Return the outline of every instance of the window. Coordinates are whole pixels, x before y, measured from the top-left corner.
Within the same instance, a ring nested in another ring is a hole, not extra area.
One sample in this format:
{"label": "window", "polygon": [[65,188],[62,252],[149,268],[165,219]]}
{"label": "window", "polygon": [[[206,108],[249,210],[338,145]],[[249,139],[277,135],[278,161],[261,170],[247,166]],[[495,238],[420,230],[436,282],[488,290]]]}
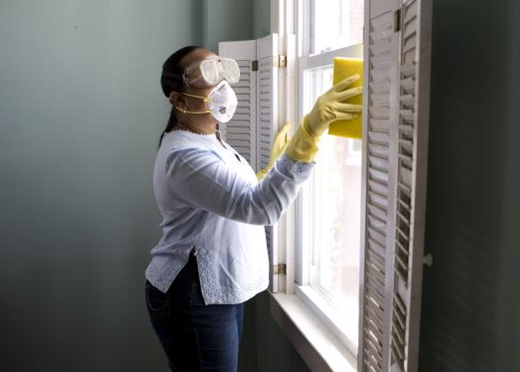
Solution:
{"label": "window", "polygon": [[[300,223],[298,235],[300,259],[298,269],[296,293],[322,320],[331,330],[352,352],[356,352],[358,333],[360,225],[361,217],[361,141],[332,136],[323,136],[320,143],[320,150],[316,158],[317,164],[310,181],[304,186],[299,198],[298,219]],[[363,0],[328,0],[324,1],[302,1],[303,8],[298,29],[302,32],[299,61],[300,87],[299,112],[301,116],[311,110],[318,97],[332,86],[332,66],[334,57],[361,57],[363,24]]]}
{"label": "window", "polygon": [[311,25],[313,32],[310,40],[313,54],[321,53],[331,49],[335,49],[351,45],[362,43],[363,35],[363,14],[364,0],[321,0],[320,2],[312,1],[311,15],[309,18],[313,24]]}

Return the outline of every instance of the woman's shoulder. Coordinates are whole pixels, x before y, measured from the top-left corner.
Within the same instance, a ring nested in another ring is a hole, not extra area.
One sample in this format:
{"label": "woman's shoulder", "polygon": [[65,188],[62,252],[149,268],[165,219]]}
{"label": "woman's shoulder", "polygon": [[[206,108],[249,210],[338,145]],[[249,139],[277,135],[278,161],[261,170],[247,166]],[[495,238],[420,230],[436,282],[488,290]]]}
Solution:
{"label": "woman's shoulder", "polygon": [[171,165],[180,161],[192,164],[209,162],[213,159],[221,157],[216,150],[216,146],[213,146],[212,141],[208,141],[208,138],[196,137],[194,136],[200,136],[197,134],[178,130],[179,131],[167,132],[173,134],[164,137],[165,141],[161,145],[161,149],[162,155],[165,159],[167,164]]}

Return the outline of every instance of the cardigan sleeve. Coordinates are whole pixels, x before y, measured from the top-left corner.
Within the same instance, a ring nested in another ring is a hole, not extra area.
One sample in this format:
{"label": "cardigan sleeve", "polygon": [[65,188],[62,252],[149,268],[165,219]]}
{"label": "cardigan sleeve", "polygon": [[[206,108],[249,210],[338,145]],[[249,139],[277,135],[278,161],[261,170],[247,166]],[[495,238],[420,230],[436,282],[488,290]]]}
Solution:
{"label": "cardigan sleeve", "polygon": [[168,187],[174,197],[185,205],[205,210],[230,219],[245,223],[259,225],[271,225],[277,222],[290,205],[295,199],[302,185],[308,178],[312,169],[316,163],[298,162],[282,154],[268,174],[257,183],[253,183],[238,170],[226,164],[210,150],[200,148],[173,149],[168,155],[166,162],[166,171],[168,182]]}

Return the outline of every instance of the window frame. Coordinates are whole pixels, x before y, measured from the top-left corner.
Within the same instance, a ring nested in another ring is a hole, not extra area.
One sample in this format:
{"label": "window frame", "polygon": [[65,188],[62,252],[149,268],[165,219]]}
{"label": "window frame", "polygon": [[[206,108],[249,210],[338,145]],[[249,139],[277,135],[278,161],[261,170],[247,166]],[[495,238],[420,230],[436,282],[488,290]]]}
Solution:
{"label": "window frame", "polygon": [[[331,305],[317,289],[310,286],[310,262],[310,249],[309,242],[302,239],[303,231],[309,231],[306,220],[302,217],[309,214],[309,203],[305,203],[305,198],[309,197],[310,186],[307,182],[302,188],[295,202],[294,209],[294,228],[295,276],[294,294],[313,312],[335,337],[339,339],[349,352],[357,356],[357,340],[351,340],[342,329],[341,322],[334,316],[335,311]],[[359,58],[363,56],[363,47],[362,43],[336,49],[328,50],[321,53],[311,54],[313,47],[314,22],[311,16],[315,0],[298,0],[297,5],[296,31],[297,49],[296,74],[298,78],[295,88],[298,92],[295,96],[296,104],[296,116],[298,123],[303,119],[304,114],[304,76],[306,71],[332,66],[334,57],[350,57]],[[360,255],[362,248],[362,241],[360,238],[359,245]],[[360,214],[363,219],[363,210],[360,203]],[[304,27],[306,22],[310,22],[310,27]],[[354,327],[358,330],[359,319]]]}

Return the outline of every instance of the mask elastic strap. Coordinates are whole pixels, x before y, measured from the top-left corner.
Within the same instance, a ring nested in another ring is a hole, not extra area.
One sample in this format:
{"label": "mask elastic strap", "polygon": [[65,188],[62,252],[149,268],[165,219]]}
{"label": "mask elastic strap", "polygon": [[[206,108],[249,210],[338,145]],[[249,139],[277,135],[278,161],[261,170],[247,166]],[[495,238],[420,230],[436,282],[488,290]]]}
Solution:
{"label": "mask elastic strap", "polygon": [[204,101],[205,102],[210,102],[210,98],[205,96],[196,95],[188,93],[182,92],[181,93],[181,94],[187,96],[200,99]]}
{"label": "mask elastic strap", "polygon": [[175,108],[179,111],[184,114],[210,114],[211,112],[210,110],[202,111],[191,111],[179,108],[175,106]]}
{"label": "mask elastic strap", "polygon": [[[180,108],[174,105],[175,109],[179,111],[184,114],[210,114],[211,112],[210,110],[200,111],[191,111]],[[190,96],[191,97],[201,99],[205,102],[210,102],[210,98],[205,96],[201,96],[188,93],[181,92],[182,95]],[[170,95],[169,99],[172,104],[171,97],[173,93],[173,91]]]}

